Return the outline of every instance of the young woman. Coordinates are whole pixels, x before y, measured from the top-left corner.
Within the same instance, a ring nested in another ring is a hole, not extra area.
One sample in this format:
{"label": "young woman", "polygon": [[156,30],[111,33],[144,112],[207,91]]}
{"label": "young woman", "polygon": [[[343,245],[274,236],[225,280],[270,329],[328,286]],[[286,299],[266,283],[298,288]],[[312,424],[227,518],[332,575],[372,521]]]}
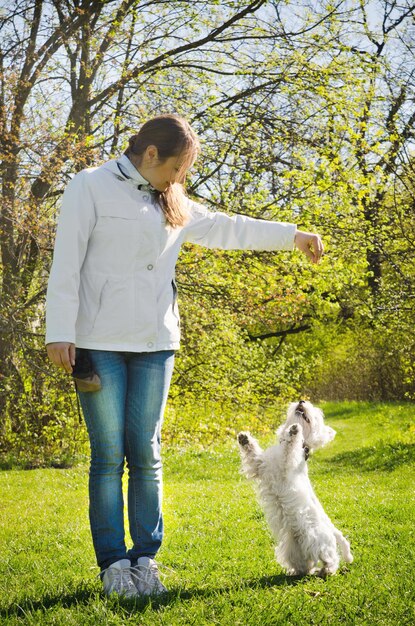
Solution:
{"label": "young woman", "polygon": [[[160,430],[173,369],[174,353],[179,347],[180,333],[174,272],[181,245],[186,242],[225,249],[291,250],[295,246],[317,264],[324,249],[319,236],[297,230],[294,224],[267,221],[210,211],[186,197],[183,186],[186,173],[199,153],[199,140],[185,119],[173,115],[163,115],[150,120],[130,139],[128,149],[121,157],[77,174],[65,190],[58,223],[53,261],[48,284],[46,306],[46,351],[53,363],[71,373],[75,364],[75,355],[89,358],[102,386],[97,391],[78,391],[90,439],[91,461],[89,482],[90,522],[94,547],[105,591],[132,597],[165,592],[154,559],[163,536]],[[122,479],[125,460],[128,467],[128,517],[133,546],[127,551],[124,535]]]}

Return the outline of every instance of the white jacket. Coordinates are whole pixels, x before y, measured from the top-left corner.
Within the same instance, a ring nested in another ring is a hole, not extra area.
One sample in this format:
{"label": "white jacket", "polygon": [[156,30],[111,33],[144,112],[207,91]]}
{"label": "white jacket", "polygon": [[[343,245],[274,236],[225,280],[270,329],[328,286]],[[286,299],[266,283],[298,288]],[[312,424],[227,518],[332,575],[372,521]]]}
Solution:
{"label": "white jacket", "polygon": [[[191,242],[212,248],[231,249],[292,250],[296,228],[294,224],[258,220],[239,215],[231,217],[221,212],[211,212],[201,205],[190,201],[190,219],[184,227],[172,229],[167,226],[161,211],[147,187],[139,190],[136,185],[145,182],[126,156],[113,160],[97,168],[83,170],[72,179],[64,193],[57,229],[52,266],[48,283],[46,302],[46,342],[70,342],[84,348],[120,351],[145,352],[178,348],[180,339],[179,317],[174,277],[176,261],[183,242]],[[119,165],[132,178],[128,179],[121,174]]]}

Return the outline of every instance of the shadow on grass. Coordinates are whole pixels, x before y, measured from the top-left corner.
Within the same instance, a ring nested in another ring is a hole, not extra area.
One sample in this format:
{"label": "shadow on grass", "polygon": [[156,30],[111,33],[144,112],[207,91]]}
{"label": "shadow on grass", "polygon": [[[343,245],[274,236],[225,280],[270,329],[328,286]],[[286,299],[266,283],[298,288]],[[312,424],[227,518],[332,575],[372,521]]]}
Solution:
{"label": "shadow on grass", "polygon": [[86,586],[82,585],[77,588],[73,593],[58,593],[52,594],[46,593],[41,600],[32,600],[26,597],[19,602],[15,602],[10,605],[0,610],[0,616],[6,618],[14,616],[20,617],[24,617],[33,612],[41,611],[45,611],[53,607],[60,606],[64,608],[69,608],[72,606],[87,605],[94,596],[98,595],[98,592]]}
{"label": "shadow on grass", "polygon": [[350,418],[359,417],[359,419],[369,418],[374,415],[381,414],[386,408],[403,406],[401,404],[369,402],[359,401],[352,401],[348,402],[331,403],[331,402],[321,404],[321,408],[323,409],[326,419],[335,419],[346,420]]}
{"label": "shadow on grass", "polygon": [[355,417],[362,414],[362,412],[366,413],[367,406],[362,407],[362,406],[357,407],[351,404],[346,406],[342,404],[338,406],[336,405],[328,406],[323,403],[320,405],[324,412],[325,418],[329,420],[336,419],[346,420],[346,419]]}
{"label": "shadow on grass", "polygon": [[240,591],[244,589],[265,589],[275,587],[295,586],[308,581],[311,577],[289,576],[280,574],[251,580],[241,580],[239,584],[232,586],[225,586],[218,588],[211,587],[190,589],[176,588],[159,597],[153,598],[140,598],[136,600],[124,599],[113,596],[109,598],[105,597],[102,590],[85,585],[80,586],[72,593],[63,593],[47,594],[40,600],[33,600],[26,598],[19,602],[15,602],[0,610],[0,618],[27,617],[32,613],[45,612],[49,609],[59,607],[66,609],[73,607],[87,606],[96,599],[107,603],[108,609],[122,610],[125,615],[141,612],[151,606],[152,610],[157,610],[170,605],[196,598],[207,598],[212,596],[226,594],[235,590]]}
{"label": "shadow on grass", "polygon": [[336,465],[342,469],[349,468],[354,471],[357,469],[360,471],[374,471],[378,470],[385,471],[391,471],[405,464],[415,462],[415,444],[401,443],[390,443],[380,442],[374,446],[361,448],[355,450],[349,451],[335,455],[328,460],[329,465]]}
{"label": "shadow on grass", "polygon": [[328,401],[323,402],[319,405],[323,409],[326,419],[335,419],[345,420],[356,417],[361,420],[379,416],[379,420],[386,413],[390,416],[397,417],[405,413],[413,414],[415,410],[414,402],[410,401],[391,401],[387,402],[363,401],[346,401],[342,402]]}

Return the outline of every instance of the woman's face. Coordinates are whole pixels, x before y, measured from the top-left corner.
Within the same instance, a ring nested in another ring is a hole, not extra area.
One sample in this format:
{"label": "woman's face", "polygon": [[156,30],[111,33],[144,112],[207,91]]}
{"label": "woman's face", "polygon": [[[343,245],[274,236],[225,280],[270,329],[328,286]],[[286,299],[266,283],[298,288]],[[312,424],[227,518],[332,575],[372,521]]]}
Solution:
{"label": "woman's face", "polygon": [[175,156],[167,158],[163,163],[157,164],[147,170],[147,174],[145,177],[155,189],[162,192],[166,190],[171,183],[178,182],[184,182],[184,177],[182,173],[180,176],[181,180],[179,180],[180,164],[180,158]]}
{"label": "woman's face", "polygon": [[156,189],[161,192],[165,191],[171,183],[179,182],[183,184],[187,170],[182,171],[181,167],[184,159],[182,155],[169,157],[164,161],[160,163],[157,152],[156,146],[148,146],[138,166],[133,156],[132,162],[143,177]]}

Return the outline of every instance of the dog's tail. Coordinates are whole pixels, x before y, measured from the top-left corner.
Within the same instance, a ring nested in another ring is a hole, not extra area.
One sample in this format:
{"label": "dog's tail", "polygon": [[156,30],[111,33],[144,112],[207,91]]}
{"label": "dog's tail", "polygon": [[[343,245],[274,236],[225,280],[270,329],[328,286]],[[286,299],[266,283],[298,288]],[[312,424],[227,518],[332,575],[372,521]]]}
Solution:
{"label": "dog's tail", "polygon": [[335,529],[334,533],[335,535],[336,541],[340,548],[343,559],[348,563],[353,563],[353,556],[350,550],[350,544],[339,530]]}

